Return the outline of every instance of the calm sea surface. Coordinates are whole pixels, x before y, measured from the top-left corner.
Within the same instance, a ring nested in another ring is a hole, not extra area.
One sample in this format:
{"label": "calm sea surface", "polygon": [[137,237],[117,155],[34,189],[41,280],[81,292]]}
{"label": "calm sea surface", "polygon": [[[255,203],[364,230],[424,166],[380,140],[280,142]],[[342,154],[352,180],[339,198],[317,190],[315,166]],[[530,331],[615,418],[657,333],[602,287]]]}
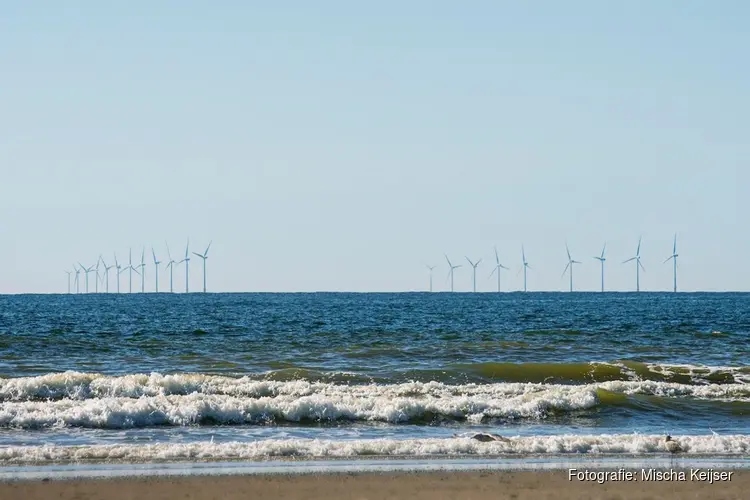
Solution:
{"label": "calm sea surface", "polygon": [[[690,454],[750,455],[750,294],[568,293],[451,294],[447,293],[371,294],[320,293],[314,294],[176,294],[0,296],[0,464],[90,460],[224,459],[293,456],[311,458],[372,456],[563,455],[567,453],[649,455],[663,452],[663,434],[672,433]],[[509,440],[485,443],[469,438],[476,432],[499,433]]]}

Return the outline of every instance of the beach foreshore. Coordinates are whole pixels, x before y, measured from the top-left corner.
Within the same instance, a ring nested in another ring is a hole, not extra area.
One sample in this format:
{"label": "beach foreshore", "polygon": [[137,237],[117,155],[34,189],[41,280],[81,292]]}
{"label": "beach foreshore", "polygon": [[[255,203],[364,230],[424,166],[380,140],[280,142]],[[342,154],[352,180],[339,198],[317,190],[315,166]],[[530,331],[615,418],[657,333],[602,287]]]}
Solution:
{"label": "beach foreshore", "polygon": [[[537,471],[433,472],[298,474],[282,474],[211,476],[138,477],[105,479],[43,480],[0,482],[0,499],[123,499],[246,499],[251,498],[280,500],[287,499],[388,499],[401,498],[439,500],[446,499],[581,499],[674,499],[693,498],[730,500],[745,498],[750,485],[750,470],[702,470],[696,476],[691,469],[657,469],[664,474],[659,478],[639,469],[625,469],[621,471],[587,469],[583,478],[569,471]],[[625,472],[631,472],[636,479],[627,480]]]}

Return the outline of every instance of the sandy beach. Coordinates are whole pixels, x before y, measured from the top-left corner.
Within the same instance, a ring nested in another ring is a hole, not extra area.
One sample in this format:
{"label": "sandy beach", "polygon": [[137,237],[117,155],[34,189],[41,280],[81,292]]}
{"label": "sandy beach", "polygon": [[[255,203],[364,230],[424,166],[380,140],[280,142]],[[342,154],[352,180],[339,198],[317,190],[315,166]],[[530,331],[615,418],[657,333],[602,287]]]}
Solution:
{"label": "sandy beach", "polygon": [[151,499],[275,499],[356,499],[367,500],[400,498],[434,500],[451,499],[534,499],[599,499],[606,500],[629,499],[684,499],[691,498],[731,500],[745,498],[750,484],[750,470],[733,471],[729,480],[711,482],[691,479],[690,470],[685,470],[685,481],[642,481],[640,468],[633,471],[638,479],[631,481],[608,481],[601,483],[591,480],[569,479],[569,471],[541,472],[463,472],[374,474],[370,473],[314,475],[202,476],[80,480],[22,481],[0,483],[0,499],[23,499],[27,500],[48,499]]}

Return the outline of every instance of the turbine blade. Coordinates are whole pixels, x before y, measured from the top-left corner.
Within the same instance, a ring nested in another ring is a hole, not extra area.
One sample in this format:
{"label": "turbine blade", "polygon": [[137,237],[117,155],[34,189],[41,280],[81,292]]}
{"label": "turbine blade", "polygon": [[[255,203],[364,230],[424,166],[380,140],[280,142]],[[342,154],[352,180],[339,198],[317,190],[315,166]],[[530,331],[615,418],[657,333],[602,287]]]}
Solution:
{"label": "turbine blade", "polygon": [[494,248],[494,251],[496,259],[496,263],[499,264],[500,264],[499,257],[496,245]]}
{"label": "turbine blade", "polygon": [[569,261],[567,265],[566,265],[564,270],[562,274],[561,273],[561,277],[564,277],[570,265],[571,265]]}
{"label": "turbine blade", "polygon": [[603,247],[601,255],[601,259],[604,259],[604,256],[606,248],[606,241]]}
{"label": "turbine blade", "polygon": [[636,259],[636,257],[634,257],[629,259],[628,259],[622,262],[624,263],[622,264],[630,262]]}
{"label": "turbine blade", "polygon": [[205,256],[207,257],[210,247],[212,243],[212,241],[210,241],[210,242],[206,249],[204,253],[204,257]]}
{"label": "turbine blade", "polygon": [[638,264],[644,272],[646,271],[645,268],[640,261],[641,260],[638,260]]}
{"label": "turbine blade", "polygon": [[498,268],[499,267],[494,267],[496,268],[493,268],[492,272],[489,274],[488,279],[492,277],[495,273],[497,270],[499,273]]}
{"label": "turbine blade", "polygon": [[446,260],[449,265],[449,267],[453,267],[452,266],[451,262],[445,253],[444,255]]}

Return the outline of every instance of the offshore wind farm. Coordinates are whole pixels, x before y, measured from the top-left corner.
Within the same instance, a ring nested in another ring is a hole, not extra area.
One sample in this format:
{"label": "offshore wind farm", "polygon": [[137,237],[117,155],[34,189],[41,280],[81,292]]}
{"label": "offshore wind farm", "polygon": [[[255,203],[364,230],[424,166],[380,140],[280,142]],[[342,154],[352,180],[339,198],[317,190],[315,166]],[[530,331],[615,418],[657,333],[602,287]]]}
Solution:
{"label": "offshore wind farm", "polygon": [[[100,284],[104,293],[110,293],[109,271],[114,268],[116,281],[116,293],[120,293],[120,275],[128,271],[128,293],[133,293],[132,272],[140,279],[140,293],[147,293],[146,273],[148,266],[145,257],[146,247],[142,246],[140,262],[132,262],[132,247],[128,252],[128,265],[124,267],[120,266],[116,253],[113,254],[113,264],[109,266],[101,254],[95,263],[88,267],[80,263],[63,272],[67,279],[67,293],[100,293]],[[200,259],[202,265],[201,276],[203,293],[208,293],[207,278],[207,261],[212,242],[208,243],[203,253],[190,251],[190,242],[188,238],[185,248],[184,256],[179,262],[172,258],[169,246],[165,241],[165,248],[168,260],[163,262],[157,258],[156,250],[152,245],[151,252],[153,264],[153,288],[149,287],[148,292],[159,293],[159,268],[163,264],[163,271],[169,271],[169,292],[174,294],[174,267],[184,265],[185,272],[184,283],[184,293],[190,293],[189,283],[190,275],[189,263],[192,255]],[[425,264],[428,274],[428,285],[425,290],[430,292],[441,291],[478,293],[477,280],[477,270],[483,261],[483,257],[473,259],[467,256],[465,258],[471,273],[469,289],[456,289],[456,275],[463,266],[459,264],[453,264],[448,255],[444,254],[447,270],[444,290],[436,290],[434,282],[434,272],[442,267],[438,265]],[[518,275],[523,274],[523,281],[519,288],[514,288],[508,284],[504,290],[501,273],[513,269],[502,263],[497,245],[492,248],[495,263],[486,279],[496,278],[496,289],[484,289],[484,292],[529,292],[528,271],[531,267],[527,259],[526,246],[521,245],[521,257],[518,268]],[[642,238],[638,238],[635,255],[622,261],[623,265],[633,262],[635,269],[634,287],[630,289],[606,289],[605,284],[605,270],[607,243],[604,243],[600,254],[592,257],[600,264],[600,292],[630,291],[641,292],[641,273],[646,271],[641,259]],[[565,242],[566,259],[561,278],[568,277],[568,292],[576,291],[574,279],[574,267],[584,265],[583,261],[576,260],[572,257],[569,245]],[[677,235],[673,237],[672,249],[662,264],[672,263],[672,292],[678,292]],[[89,273],[94,275],[94,292],[89,289]],[[84,285],[82,290],[79,281],[82,272]],[[539,291],[557,291],[540,289]]]}
{"label": "offshore wind farm", "polygon": [[[102,284],[104,293],[110,293],[109,276],[109,271],[114,268],[116,283],[116,293],[121,293],[120,280],[120,275],[128,271],[128,294],[133,294],[133,271],[140,279],[140,293],[146,293],[147,289],[146,272],[148,265],[146,261],[146,247],[142,246],[140,263],[133,264],[132,257],[132,247],[128,251],[128,265],[123,267],[119,263],[116,252],[112,255],[114,264],[108,266],[101,253],[94,265],[87,267],[80,263],[72,265],[72,270],[64,270],[68,278],[67,289],[68,294],[92,293],[89,289],[88,273],[95,273],[95,289],[93,293],[99,293],[99,284]],[[178,262],[172,259],[168,244],[165,242],[168,258],[163,269],[169,270],[169,292],[174,293],[174,284],[173,273],[175,265],[185,264],[185,293],[189,293],[189,277],[190,243],[188,238],[185,249],[185,257]],[[159,293],[159,269],[163,262],[158,259],[155,248],[151,246],[151,252],[153,261],[154,279],[153,289],[149,289],[149,292]],[[192,252],[202,259],[203,265],[202,271],[203,293],[207,293],[207,265],[208,255],[212,242],[209,242],[203,253]],[[85,289],[81,292],[79,280],[82,272],[84,273]],[[103,271],[99,273],[100,265]],[[71,277],[74,277],[72,283],[71,288]]]}

